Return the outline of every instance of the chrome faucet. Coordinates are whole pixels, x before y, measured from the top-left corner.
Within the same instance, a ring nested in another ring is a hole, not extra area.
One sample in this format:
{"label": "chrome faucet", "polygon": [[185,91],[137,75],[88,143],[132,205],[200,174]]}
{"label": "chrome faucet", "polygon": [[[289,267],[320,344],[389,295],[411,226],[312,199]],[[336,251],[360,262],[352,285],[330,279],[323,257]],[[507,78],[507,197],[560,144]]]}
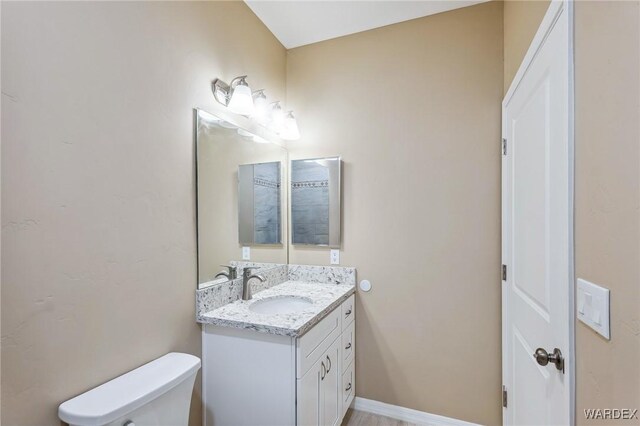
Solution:
{"label": "chrome faucet", "polygon": [[225,277],[230,281],[231,281],[237,278],[237,272],[235,267],[234,266],[226,265],[219,265],[228,269],[228,271],[222,271],[215,275],[214,280],[219,277]]}
{"label": "chrome faucet", "polygon": [[252,294],[250,285],[249,281],[255,278],[264,283],[265,279],[263,276],[256,274],[252,274],[252,269],[260,269],[257,267],[245,267],[243,270],[243,279],[242,296],[242,300],[252,300]]}

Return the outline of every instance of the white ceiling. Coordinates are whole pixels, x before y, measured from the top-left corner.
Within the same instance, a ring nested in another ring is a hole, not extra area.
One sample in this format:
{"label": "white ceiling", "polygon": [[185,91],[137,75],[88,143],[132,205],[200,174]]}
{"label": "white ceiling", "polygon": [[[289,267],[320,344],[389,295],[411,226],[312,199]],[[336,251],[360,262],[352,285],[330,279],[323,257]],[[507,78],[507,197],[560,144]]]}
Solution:
{"label": "white ceiling", "polygon": [[433,0],[411,1],[393,0],[379,1],[358,1],[350,0],[328,1],[287,0],[283,1],[265,0],[245,0],[246,3],[287,49],[359,32],[479,3],[487,0],[474,1],[458,0]]}

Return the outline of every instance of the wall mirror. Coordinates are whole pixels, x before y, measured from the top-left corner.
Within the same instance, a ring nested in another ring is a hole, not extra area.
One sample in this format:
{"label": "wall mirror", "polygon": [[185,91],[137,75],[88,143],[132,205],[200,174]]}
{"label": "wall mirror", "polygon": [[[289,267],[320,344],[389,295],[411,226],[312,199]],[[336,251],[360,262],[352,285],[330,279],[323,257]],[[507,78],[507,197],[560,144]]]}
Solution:
{"label": "wall mirror", "polygon": [[291,219],[292,245],[306,245],[327,246],[339,249],[341,240],[341,157],[330,157],[328,158],[300,159],[291,161]]}
{"label": "wall mirror", "polygon": [[242,246],[250,246],[251,262],[288,263],[287,240],[287,199],[288,155],[280,140],[266,133],[244,117],[219,111],[211,112],[195,109],[197,194],[198,289],[212,284],[216,274],[224,269],[220,266],[242,260]]}

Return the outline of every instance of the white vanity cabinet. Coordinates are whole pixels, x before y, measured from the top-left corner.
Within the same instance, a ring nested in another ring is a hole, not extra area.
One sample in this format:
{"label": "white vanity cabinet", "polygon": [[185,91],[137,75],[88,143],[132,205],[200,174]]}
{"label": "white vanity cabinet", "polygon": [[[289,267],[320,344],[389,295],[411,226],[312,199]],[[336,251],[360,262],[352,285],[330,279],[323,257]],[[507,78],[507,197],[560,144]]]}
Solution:
{"label": "white vanity cabinet", "polygon": [[299,338],[234,328],[206,325],[203,330],[203,385],[204,417],[206,426],[233,425],[298,425],[302,426],[339,425],[352,401],[355,394],[355,324],[354,295],[352,295]]}
{"label": "white vanity cabinet", "polygon": [[336,339],[326,352],[322,354],[320,358],[301,379],[297,379],[297,425],[337,425],[341,419],[342,403],[340,396],[340,381],[338,368],[339,346],[340,341]]}
{"label": "white vanity cabinet", "polygon": [[298,377],[296,390],[298,403],[297,410],[297,425],[335,425],[340,423],[353,398],[355,385],[353,363],[355,347],[354,296],[352,295],[336,309],[306,334],[297,340]]}

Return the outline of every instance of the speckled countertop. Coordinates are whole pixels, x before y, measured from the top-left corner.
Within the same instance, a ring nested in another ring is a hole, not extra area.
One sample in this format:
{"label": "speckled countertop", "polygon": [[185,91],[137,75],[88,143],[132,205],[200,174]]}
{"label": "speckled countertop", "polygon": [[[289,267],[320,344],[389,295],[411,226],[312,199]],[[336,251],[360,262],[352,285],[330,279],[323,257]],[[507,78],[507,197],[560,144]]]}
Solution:
{"label": "speckled countertop", "polygon": [[[350,284],[331,284],[302,281],[287,281],[262,291],[254,295],[252,300],[246,301],[238,300],[201,315],[198,321],[207,324],[253,330],[259,332],[296,337],[301,336],[355,292],[355,286]],[[310,307],[294,313],[278,314],[264,314],[255,312],[250,309],[251,304],[263,299],[283,296],[295,296],[312,300]]]}

